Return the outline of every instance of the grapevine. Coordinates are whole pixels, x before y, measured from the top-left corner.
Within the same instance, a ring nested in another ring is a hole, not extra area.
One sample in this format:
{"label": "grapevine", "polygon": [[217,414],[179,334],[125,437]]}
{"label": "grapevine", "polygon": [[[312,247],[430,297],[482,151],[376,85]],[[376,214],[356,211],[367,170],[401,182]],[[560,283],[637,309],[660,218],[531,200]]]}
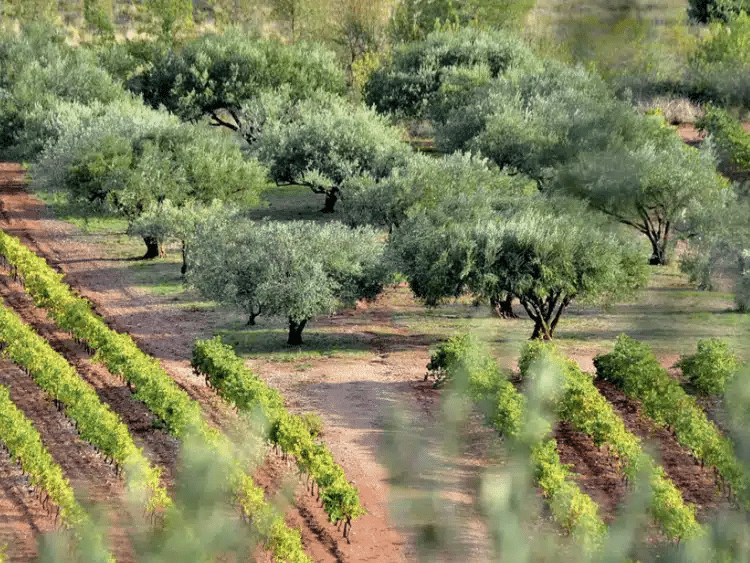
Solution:
{"label": "grapevine", "polygon": [[352,519],[364,513],[359,501],[357,489],[348,482],[342,468],[334,462],[332,455],[325,445],[314,440],[301,417],[290,414],[284,407],[281,395],[254,375],[228,345],[223,344],[219,336],[209,340],[196,340],[193,349],[192,365],[197,374],[204,374],[207,383],[217,389],[220,395],[234,404],[240,410],[249,412],[259,408],[271,427],[270,438],[286,454],[295,456],[300,471],[307,473],[318,487],[318,492],[331,522],[345,521],[345,536]]}
{"label": "grapevine", "polygon": [[[209,427],[202,418],[199,405],[177,386],[156,360],[143,353],[129,336],[112,331],[97,314],[92,312],[90,303],[75,295],[61,280],[63,276],[53,271],[44,260],[33,253],[16,238],[0,231],[0,254],[9,266],[14,279],[22,283],[36,305],[47,309],[59,328],[69,331],[75,338],[83,342],[111,372],[124,378],[135,390],[134,396],[145,404],[156,415],[164,421],[169,432],[183,440],[194,434],[204,441],[204,447],[218,456],[231,450],[231,444],[226,436]],[[238,460],[234,465],[228,480],[244,513],[265,540],[267,546],[278,562],[309,563],[310,559],[304,552],[299,531],[287,528],[281,515],[264,500],[264,493],[245,472]]]}
{"label": "grapevine", "polygon": [[597,356],[594,361],[598,376],[613,383],[630,397],[640,400],[645,414],[658,426],[670,428],[679,443],[688,448],[701,463],[715,468],[728,486],[730,498],[734,492],[745,507],[750,506],[748,495],[748,476],[735,455],[733,445],[706,416],[693,397],[689,396],[675,379],[671,378],[665,369],[659,364],[649,347],[623,334],[619,336],[612,353]]}
{"label": "grapevine", "polygon": [[135,445],[126,427],[112,410],[102,403],[93,389],[82,381],[75,370],[37,334],[6,307],[2,306],[0,310],[0,341],[4,348],[3,354],[21,367],[54,399],[55,403],[65,407],[65,412],[74,422],[81,438],[90,443],[115,462],[118,469],[124,468],[128,474],[130,485],[137,489],[149,492],[146,509],[151,512],[169,505],[170,501],[166,491],[160,484],[160,471],[150,465],[140,449]]}
{"label": "grapevine", "polygon": [[611,454],[617,459],[620,469],[628,480],[633,481],[639,471],[645,471],[652,494],[650,511],[668,537],[680,539],[694,537],[704,532],[695,519],[695,507],[684,503],[679,490],[652,458],[644,452],[639,439],[626,429],[622,419],[594,385],[591,377],[581,371],[578,365],[562,356],[552,344],[538,342],[526,345],[519,362],[522,377],[531,377],[531,365],[543,361],[553,369],[559,370],[563,377],[563,388],[557,403],[557,413],[561,420],[568,421],[574,429],[590,436],[596,446],[607,445]]}

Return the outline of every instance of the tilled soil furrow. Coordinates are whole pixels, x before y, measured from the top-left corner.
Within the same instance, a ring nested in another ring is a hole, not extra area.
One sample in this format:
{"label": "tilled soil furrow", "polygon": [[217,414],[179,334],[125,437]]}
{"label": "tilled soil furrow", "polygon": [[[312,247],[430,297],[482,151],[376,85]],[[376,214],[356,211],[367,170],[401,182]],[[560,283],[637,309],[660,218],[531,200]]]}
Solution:
{"label": "tilled soil furrow", "polygon": [[157,427],[155,417],[143,403],[135,399],[125,383],[120,378],[113,375],[102,365],[91,362],[90,356],[81,344],[76,343],[68,334],[57,328],[53,321],[47,318],[44,311],[36,307],[19,284],[10,281],[4,276],[0,276],[0,295],[4,297],[7,304],[28,324],[74,367],[83,380],[93,387],[102,402],[108,405],[120,418],[127,427],[137,446],[142,448],[151,462],[164,468],[166,482],[171,483],[174,476],[175,466],[179,453],[179,442],[163,430]]}
{"label": "tilled soil furrow", "polygon": [[[301,487],[297,486],[293,505],[288,507],[285,519],[288,525],[293,528],[301,528],[307,531],[302,537],[304,549],[315,563],[345,563],[349,561],[338,545],[338,541],[345,541],[337,530],[327,523],[327,517],[319,502]],[[265,483],[264,487],[268,499],[287,484],[296,484],[296,467],[289,462],[282,459],[271,451],[255,476],[260,482]]]}
{"label": "tilled soil furrow", "polygon": [[716,479],[711,469],[706,467],[702,468],[700,464],[685,447],[681,446],[672,433],[656,427],[641,411],[640,405],[626,396],[623,392],[609,382],[595,379],[595,384],[604,397],[611,403],[614,409],[622,418],[627,429],[643,441],[644,449],[653,453],[664,468],[667,475],[681,491],[684,501],[696,505],[699,520],[704,520],[708,513],[727,503],[728,499],[720,493]]}
{"label": "tilled soil furrow", "polygon": [[599,506],[599,514],[605,522],[610,523],[616,515],[617,509],[624,499],[627,489],[624,476],[617,468],[614,460],[607,451],[596,446],[590,436],[574,430],[567,422],[561,421],[555,430],[555,438],[560,459],[563,464],[572,464],[571,472],[578,474],[574,479],[583,492],[590,496]]}
{"label": "tilled soil furrow", "polygon": [[[0,549],[7,545],[6,553],[10,563],[28,563],[37,557],[37,542],[40,535],[54,531],[56,527],[55,510],[45,508],[36,492],[31,488],[27,479],[23,474],[18,464],[11,460],[5,448],[0,448]],[[0,377],[5,378],[4,372],[9,367],[0,361]]]}
{"label": "tilled soil furrow", "polygon": [[[100,315],[111,329],[121,333],[128,333],[145,352],[158,358],[165,355],[165,350],[160,344],[160,340],[164,340],[165,335],[143,333],[136,319],[129,322],[122,319],[113,320],[99,310],[98,301],[102,297],[98,292],[87,289],[77,276],[68,275],[66,283],[75,283],[75,288],[93,304],[93,310]],[[221,402],[213,391],[207,388],[202,379],[194,376],[191,370],[184,374],[175,374],[172,369],[170,374],[175,382],[191,399],[200,403],[203,407],[204,416],[209,423],[218,428],[227,423],[227,406]],[[43,258],[58,272],[66,273],[66,268],[60,266],[66,264],[66,258],[50,245],[42,242],[29,231],[17,235],[26,246]],[[116,291],[125,296],[127,304],[132,308],[134,303],[138,303],[137,310],[148,310],[148,298],[133,293],[121,283]],[[165,310],[159,327],[169,327],[179,335],[183,313],[175,314]],[[190,357],[192,340],[200,335],[195,335],[191,341],[184,343],[181,356],[167,350],[166,356],[179,363],[185,363],[185,359]],[[138,319],[138,311],[134,309],[132,314],[122,316]]]}
{"label": "tilled soil furrow", "polygon": [[9,387],[11,399],[32,423],[40,435],[45,446],[70,482],[80,503],[95,505],[99,510],[107,508],[107,514],[113,521],[110,538],[112,550],[118,561],[129,561],[133,559],[132,552],[126,532],[118,522],[123,523],[127,521],[126,513],[118,506],[125,500],[123,483],[116,473],[113,465],[106,462],[100,454],[89,444],[80,439],[72,423],[47,397],[45,392],[35,384],[33,380],[20,369],[4,361],[4,365],[0,373],[0,383]]}

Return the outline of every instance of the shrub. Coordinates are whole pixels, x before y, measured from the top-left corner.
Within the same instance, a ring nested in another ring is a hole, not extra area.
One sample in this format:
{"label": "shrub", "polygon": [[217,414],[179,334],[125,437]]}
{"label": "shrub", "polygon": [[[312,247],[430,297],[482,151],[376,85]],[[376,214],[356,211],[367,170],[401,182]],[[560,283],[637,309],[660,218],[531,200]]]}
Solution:
{"label": "shrub", "polygon": [[739,369],[740,364],[726,342],[719,339],[700,340],[697,345],[697,353],[693,355],[684,355],[675,365],[681,369],[684,375],[700,394],[706,395],[723,393],[727,382]]}

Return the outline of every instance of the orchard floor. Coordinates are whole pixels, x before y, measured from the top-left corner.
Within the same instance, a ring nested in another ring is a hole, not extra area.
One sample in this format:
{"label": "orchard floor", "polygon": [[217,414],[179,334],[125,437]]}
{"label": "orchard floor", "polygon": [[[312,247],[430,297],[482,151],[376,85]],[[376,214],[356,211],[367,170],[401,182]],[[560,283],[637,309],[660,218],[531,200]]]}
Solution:
{"label": "orchard floor", "polygon": [[[417,555],[409,525],[410,515],[389,502],[400,495],[416,495],[390,479],[379,450],[382,443],[404,434],[412,437],[404,456],[424,471],[450,507],[452,521],[460,533],[453,550],[434,560],[455,558],[460,561],[488,561],[491,557],[488,535],[476,508],[480,478],[485,468],[504,461],[501,441],[474,416],[465,431],[459,455],[450,457],[435,453],[441,444],[439,394],[424,378],[431,348],[444,337],[405,320],[425,313],[403,285],[389,288],[374,302],[318,320],[303,334],[312,348],[324,338],[327,348],[284,350],[281,330],[245,330],[241,318],[215,306],[203,306],[193,297],[150,291],[133,282],[133,262],[110,245],[68,224],[51,218],[42,203],[23,190],[23,172],[16,164],[0,164],[0,227],[16,236],[66,276],[65,280],[93,302],[97,311],[117,330],[130,333],[143,350],[157,358],[179,385],[201,404],[209,421],[218,426],[230,426],[234,415],[190,368],[192,341],[222,333],[250,357],[248,364],[264,379],[282,392],[291,411],[319,413],[324,423],[324,440],[359,491],[366,515],[355,521],[350,542],[327,520],[318,502],[308,494],[286,462],[270,452],[255,478],[273,498],[293,483],[295,492],[286,510],[288,524],[300,528],[307,553],[317,562],[396,562],[416,560]],[[0,290],[5,300],[69,359],[129,426],[134,437],[154,462],[166,468],[168,483],[173,479],[179,450],[177,442],[157,427],[140,403],[132,400],[126,387],[103,368],[92,364],[84,351],[58,330],[26,300],[19,285],[0,272]],[[70,479],[97,504],[109,499],[116,505],[122,493],[113,472],[71,434],[66,421],[51,411],[49,403],[6,363],[0,365],[0,383],[10,386],[16,395],[28,397],[21,407],[37,425],[53,416],[46,439],[57,443],[55,457],[65,468],[65,456],[79,458],[85,450],[91,461],[78,461]],[[599,387],[624,418],[629,429],[653,443],[670,477],[678,484],[686,500],[696,503],[701,520],[726,501],[709,470],[705,470],[664,431],[657,430],[642,419],[637,405],[604,384]],[[7,542],[10,562],[33,561],[36,536],[55,528],[54,517],[45,511],[7,456],[0,455],[0,546]],[[610,465],[609,456],[584,436],[561,424],[556,431],[563,463],[572,464],[580,486],[600,504],[603,517],[611,521],[626,493],[626,486]],[[568,347],[568,352],[588,371],[608,334],[593,341]],[[125,541],[115,525],[113,548],[120,561],[132,559]],[[492,320],[511,332],[528,331],[527,322]],[[394,412],[407,413],[407,423],[394,426],[391,421]],[[555,529],[544,511],[538,526]],[[663,365],[672,365],[678,355],[662,354]],[[583,308],[576,313],[584,320],[592,315]],[[252,353],[259,342],[267,353]],[[270,561],[268,554],[259,553],[259,561]]]}

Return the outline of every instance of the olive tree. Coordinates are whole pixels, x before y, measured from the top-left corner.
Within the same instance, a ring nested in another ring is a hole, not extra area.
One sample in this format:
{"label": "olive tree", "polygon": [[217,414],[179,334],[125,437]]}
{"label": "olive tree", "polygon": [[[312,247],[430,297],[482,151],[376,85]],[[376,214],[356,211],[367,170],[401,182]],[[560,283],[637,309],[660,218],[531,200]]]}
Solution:
{"label": "olive tree", "polygon": [[437,127],[436,142],[445,150],[469,150],[479,152],[510,173],[522,173],[535,179],[541,192],[560,192],[580,198],[594,208],[644,233],[652,245],[652,264],[666,264],[669,259],[669,250],[676,232],[684,236],[697,234],[682,230],[684,215],[692,209],[707,205],[727,186],[717,173],[710,151],[699,152],[685,145],[659,115],[639,115],[626,103],[616,99],[602,81],[581,69],[571,69],[557,63],[547,63],[539,73],[507,74],[488,87],[478,89],[466,104],[450,112],[446,121]]}
{"label": "olive tree", "polygon": [[394,168],[404,164],[411,152],[409,145],[402,141],[399,130],[391,126],[386,119],[366,107],[351,104],[342,98],[332,96],[325,99],[312,99],[300,102],[292,119],[267,121],[260,138],[251,147],[251,153],[269,167],[272,179],[278,184],[295,184],[308,186],[313,192],[326,195],[323,212],[333,212],[336,202],[344,196],[342,188],[344,181],[350,178],[364,175],[376,180],[387,177]]}
{"label": "olive tree", "polygon": [[502,168],[525,174],[535,179],[541,189],[554,173],[555,167],[573,158],[581,151],[594,147],[602,149],[615,143],[620,143],[640,129],[635,126],[636,114],[627,104],[617,101],[602,80],[580,68],[570,68],[560,63],[548,61],[535,70],[510,72],[487,85],[471,91],[436,124],[435,142],[443,151],[468,150],[481,153]]}
{"label": "olive tree", "polygon": [[141,73],[133,77],[129,83],[132,90],[143,96],[145,102],[155,108],[163,106],[184,120],[195,122],[207,117],[212,125],[228,128],[241,134],[251,143],[254,139],[252,127],[246,127],[244,112],[249,105],[265,91],[285,88],[292,101],[306,98],[319,90],[344,94],[346,86],[344,74],[337,64],[333,53],[316,44],[302,43],[283,45],[277,42],[249,37],[237,29],[221,34],[208,34],[188,43],[181,51],[164,51]]}
{"label": "olive tree", "polygon": [[[714,156],[710,150],[698,150],[682,143],[676,136],[669,139],[669,144],[661,147],[649,142],[637,148],[583,153],[573,162],[560,169],[553,188],[583,199],[592,207],[641,232],[649,239],[652,251],[650,262],[657,265],[667,264],[671,258],[670,253],[675,236],[687,237],[702,234],[694,229],[696,224],[688,220],[690,216],[725,201],[732,190],[728,182],[716,172]],[[714,229],[711,225],[703,224],[703,229]]]}
{"label": "olive tree", "polygon": [[454,32],[433,32],[422,40],[403,44],[396,48],[390,62],[372,74],[365,87],[365,102],[369,105],[374,105],[379,112],[410,118],[432,117],[432,111],[445,111],[445,106],[455,102],[468,91],[497,77],[512,68],[524,67],[536,60],[533,54],[520,40],[508,34],[500,32],[481,31],[474,28],[465,28]]}
{"label": "olive tree", "polygon": [[185,275],[188,268],[188,256],[191,251],[191,244],[199,233],[209,229],[214,229],[241,216],[241,208],[234,205],[225,203],[217,199],[208,204],[200,201],[188,200],[178,206],[173,203],[168,199],[158,202],[152,202],[145,211],[128,224],[127,234],[142,237],[146,240],[155,240],[160,247],[169,242],[180,242],[182,258],[181,273]]}
{"label": "olive tree", "polygon": [[[533,194],[535,190],[533,182],[521,175],[511,176],[498,170],[487,159],[468,153],[458,152],[438,158],[415,151],[403,165],[393,169],[391,174],[378,180],[359,176],[346,181],[343,187],[348,196],[342,203],[343,221],[355,225],[368,224],[393,230],[398,227],[412,215],[426,209],[436,210],[445,209],[445,201],[451,200],[452,214],[456,216],[456,210],[460,208],[464,219],[473,214],[472,208],[493,209],[509,200]],[[462,196],[465,203],[458,201]]]}
{"label": "olive tree", "polygon": [[406,275],[415,294],[429,305],[469,292],[478,297],[499,301],[509,294],[518,299],[527,314],[534,322],[533,338],[551,339],[562,313],[574,301],[604,301],[628,297],[647,281],[647,269],[638,247],[629,239],[597,223],[593,216],[554,215],[532,207],[527,211],[519,212],[506,220],[484,219],[473,222],[454,222],[439,226],[426,214],[417,215],[393,234],[391,248],[400,270]]}
{"label": "olive tree", "polygon": [[[53,144],[48,146],[33,169],[33,186],[46,191],[65,190],[77,201],[122,215],[132,222],[152,205],[168,200],[179,207],[190,201],[208,203],[216,199],[248,205],[258,204],[260,192],[268,186],[267,170],[255,160],[246,158],[237,145],[228,137],[195,125],[185,124],[165,112],[157,112],[143,106],[132,104],[112,104],[104,114],[87,122],[83,127],[68,130]],[[147,236],[145,259],[159,255],[158,240]]]}
{"label": "olive tree", "polygon": [[369,228],[352,229],[340,223],[284,222],[265,222],[254,224],[248,221],[234,220],[199,228],[188,255],[187,281],[206,297],[241,309],[249,315],[249,324],[253,324],[258,314],[282,315],[288,319],[288,345],[300,345],[302,332],[309,320],[319,315],[331,313],[343,305],[351,305],[360,298],[374,298],[382,288],[386,273],[382,260],[384,244],[378,233]]}
{"label": "olive tree", "polygon": [[60,104],[73,104],[81,106],[127,101],[132,97],[104,70],[100,68],[95,54],[82,47],[76,48],[66,45],[61,34],[53,28],[45,26],[24,26],[19,33],[4,31],[0,37],[0,146],[5,158],[32,160],[36,158],[48,139],[45,134],[35,137],[39,133],[44,133],[39,128],[40,121],[56,119],[59,114],[65,114],[67,110],[60,110]]}

